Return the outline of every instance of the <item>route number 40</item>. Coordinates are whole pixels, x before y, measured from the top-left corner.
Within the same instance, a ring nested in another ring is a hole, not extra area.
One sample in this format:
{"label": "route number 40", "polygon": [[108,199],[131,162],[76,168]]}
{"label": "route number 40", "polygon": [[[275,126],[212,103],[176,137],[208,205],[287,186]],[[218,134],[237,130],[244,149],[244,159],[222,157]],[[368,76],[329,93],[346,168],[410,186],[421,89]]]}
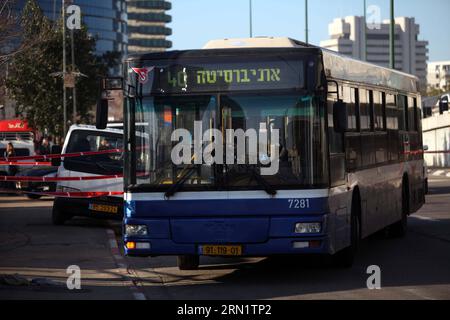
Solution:
{"label": "route number 40", "polygon": [[310,208],[310,203],[309,199],[288,199],[290,209],[301,209]]}

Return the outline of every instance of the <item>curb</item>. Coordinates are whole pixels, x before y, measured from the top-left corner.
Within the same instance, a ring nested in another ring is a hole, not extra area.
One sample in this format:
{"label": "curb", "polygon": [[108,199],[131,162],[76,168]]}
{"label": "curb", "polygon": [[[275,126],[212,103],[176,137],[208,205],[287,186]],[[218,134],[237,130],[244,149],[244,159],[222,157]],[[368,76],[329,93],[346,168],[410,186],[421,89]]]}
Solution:
{"label": "curb", "polygon": [[127,263],[125,257],[121,253],[119,249],[118,243],[114,231],[111,229],[107,229],[106,232],[108,239],[109,248],[119,272],[122,275],[131,291],[132,294],[135,300],[147,300],[146,296],[137,284],[137,282],[130,273],[130,269]]}

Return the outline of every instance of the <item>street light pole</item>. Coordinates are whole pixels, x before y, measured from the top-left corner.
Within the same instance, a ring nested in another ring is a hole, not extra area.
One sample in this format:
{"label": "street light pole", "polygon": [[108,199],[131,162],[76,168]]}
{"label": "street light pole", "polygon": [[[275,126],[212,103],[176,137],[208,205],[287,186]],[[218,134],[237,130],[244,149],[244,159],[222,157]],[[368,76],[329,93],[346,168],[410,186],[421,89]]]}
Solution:
{"label": "street light pole", "polygon": [[254,37],[253,36],[253,34],[252,19],[253,21],[252,16],[252,0],[249,0],[249,22],[250,38]]}
{"label": "street light pole", "polygon": [[362,57],[364,61],[367,61],[367,14],[366,16],[367,12],[366,0],[363,1],[364,5],[364,13],[363,38],[363,52]]}
{"label": "street light pole", "polygon": [[395,69],[395,26],[394,7],[394,0],[390,0],[390,67],[391,69]]}
{"label": "street light pole", "polygon": [[65,0],[62,0],[62,6],[61,10],[62,14],[62,22],[63,44],[63,75],[62,73],[63,81],[63,121],[64,121],[63,126],[63,130],[64,138],[67,132],[67,116],[66,95],[66,85],[65,81],[66,77],[66,49],[65,28]]}
{"label": "street light pole", "polygon": [[[72,92],[73,94],[72,98],[73,102],[73,107],[72,124],[75,124],[76,122],[76,113],[77,115],[76,106],[77,102],[76,95],[76,81],[74,81]],[[74,31],[72,28],[71,33],[71,55],[72,71],[71,69],[72,75],[75,71],[75,59],[74,40]]]}
{"label": "street light pole", "polygon": [[308,0],[305,0],[305,40],[306,44],[309,44],[309,37],[308,14]]}

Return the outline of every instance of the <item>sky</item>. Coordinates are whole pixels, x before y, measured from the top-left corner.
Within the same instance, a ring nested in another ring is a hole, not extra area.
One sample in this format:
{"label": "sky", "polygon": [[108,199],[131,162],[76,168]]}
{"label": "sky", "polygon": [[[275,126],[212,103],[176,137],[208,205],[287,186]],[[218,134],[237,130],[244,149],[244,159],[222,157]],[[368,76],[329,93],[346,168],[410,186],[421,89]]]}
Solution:
{"label": "sky", "polygon": [[[210,39],[249,37],[249,0],[172,0],[172,10],[168,12],[172,17],[172,21],[168,26],[172,28],[173,33],[168,39],[172,41],[174,50],[191,49],[201,48]],[[420,26],[419,40],[429,40],[429,61],[450,60],[450,0],[395,0],[395,16],[415,17],[417,22]],[[253,0],[253,36],[286,36],[304,41],[305,33],[304,0]],[[321,40],[328,40],[328,26],[334,18],[352,15],[363,15],[364,9],[363,0],[309,0],[309,42],[318,46]],[[367,0],[367,6],[376,5],[381,9],[381,16],[383,20],[389,18],[389,0]]]}

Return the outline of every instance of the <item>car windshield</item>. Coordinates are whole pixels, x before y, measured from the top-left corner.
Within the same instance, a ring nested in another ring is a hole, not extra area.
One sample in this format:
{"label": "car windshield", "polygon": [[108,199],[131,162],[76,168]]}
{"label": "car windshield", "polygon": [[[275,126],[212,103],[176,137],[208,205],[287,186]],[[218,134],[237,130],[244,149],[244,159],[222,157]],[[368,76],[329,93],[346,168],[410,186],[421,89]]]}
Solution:
{"label": "car windshield", "polygon": [[137,100],[135,121],[148,124],[137,129],[136,166],[136,181],[138,185],[164,189],[183,180],[183,190],[220,189],[261,189],[261,176],[267,184],[277,189],[322,185],[326,183],[326,161],[322,158],[326,152],[324,138],[324,118],[317,98],[307,95],[212,95],[169,97],[150,97]]}

